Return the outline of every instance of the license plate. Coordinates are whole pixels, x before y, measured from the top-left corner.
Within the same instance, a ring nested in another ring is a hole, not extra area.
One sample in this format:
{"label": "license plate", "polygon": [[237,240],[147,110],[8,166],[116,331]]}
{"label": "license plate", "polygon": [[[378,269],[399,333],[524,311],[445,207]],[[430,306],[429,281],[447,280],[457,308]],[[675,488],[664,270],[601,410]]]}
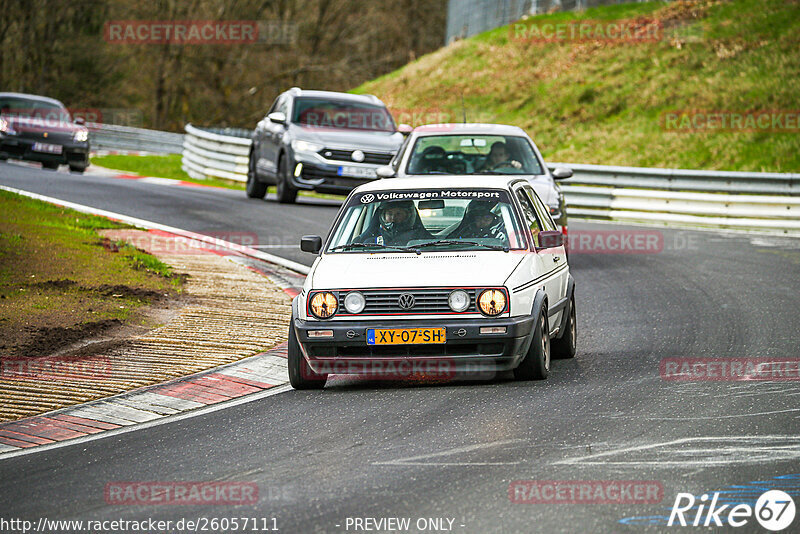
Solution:
{"label": "license plate", "polygon": [[33,144],[32,151],[43,152],[48,153],[61,154],[63,149],[62,145],[51,144],[45,143],[37,143],[39,142]]}
{"label": "license plate", "polygon": [[339,166],[337,173],[339,176],[343,176],[365,178],[377,178],[377,174],[375,169],[367,167],[343,166]]}
{"label": "license plate", "polygon": [[446,342],[446,328],[414,328],[410,329],[367,329],[367,345],[373,345],[423,344],[441,344]]}

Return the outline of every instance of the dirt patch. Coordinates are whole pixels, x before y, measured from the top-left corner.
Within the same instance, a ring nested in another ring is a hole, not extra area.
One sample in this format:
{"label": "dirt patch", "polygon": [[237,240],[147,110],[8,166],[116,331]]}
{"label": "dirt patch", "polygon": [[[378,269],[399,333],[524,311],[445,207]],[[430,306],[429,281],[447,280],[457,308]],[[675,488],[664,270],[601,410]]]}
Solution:
{"label": "dirt patch", "polygon": [[116,298],[131,298],[153,302],[161,300],[170,297],[169,293],[164,293],[148,289],[132,287],[120,284],[112,285],[104,284],[95,289],[105,296]]}
{"label": "dirt patch", "polygon": [[78,284],[74,280],[66,279],[60,279],[56,280],[50,280],[43,282],[34,283],[29,285],[29,287],[43,289],[65,289],[76,285]]}
{"label": "dirt patch", "polygon": [[123,323],[118,319],[109,319],[76,325],[72,327],[51,327],[29,328],[27,332],[28,341],[12,348],[9,352],[12,356],[23,357],[36,357],[50,355],[66,347],[86,338],[99,336]]}

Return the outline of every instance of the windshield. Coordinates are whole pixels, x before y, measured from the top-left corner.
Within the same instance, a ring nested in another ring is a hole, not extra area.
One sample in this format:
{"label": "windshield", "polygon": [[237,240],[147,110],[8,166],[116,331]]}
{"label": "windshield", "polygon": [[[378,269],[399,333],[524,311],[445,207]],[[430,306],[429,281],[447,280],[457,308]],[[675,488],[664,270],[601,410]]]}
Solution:
{"label": "windshield", "polygon": [[385,107],[363,103],[316,98],[299,98],[295,100],[292,122],[306,126],[363,130],[393,132],[397,129],[391,116]]}
{"label": "windshield", "polygon": [[28,99],[16,97],[0,97],[0,115],[9,118],[31,118],[50,121],[61,122],[71,122],[70,116],[67,110],[55,103],[34,99]]}
{"label": "windshield", "polygon": [[357,194],[350,198],[328,244],[327,252],[353,253],[358,252],[393,251],[418,252],[422,250],[504,250],[525,248],[526,244],[509,198],[505,191],[492,189],[438,189],[413,191],[393,191]]}
{"label": "windshield", "polygon": [[435,135],[419,137],[414,146],[405,173],[413,175],[440,174],[457,174],[461,175],[482,174],[543,174],[542,168],[527,138],[519,136],[483,135]]}

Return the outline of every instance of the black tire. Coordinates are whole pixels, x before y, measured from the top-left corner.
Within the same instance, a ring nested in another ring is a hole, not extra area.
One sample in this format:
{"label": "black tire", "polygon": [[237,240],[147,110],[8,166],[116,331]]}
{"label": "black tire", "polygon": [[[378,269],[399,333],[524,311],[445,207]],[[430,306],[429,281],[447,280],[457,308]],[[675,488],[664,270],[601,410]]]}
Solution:
{"label": "black tire", "polygon": [[248,198],[263,199],[266,194],[268,188],[268,184],[258,181],[256,173],[253,151],[251,150],[249,155],[248,164],[248,170],[246,188],[246,193]]}
{"label": "black tire", "polygon": [[550,349],[549,326],[547,318],[547,311],[544,307],[537,319],[532,342],[528,352],[523,360],[513,372],[516,380],[538,380],[545,379],[549,376],[550,362]]}
{"label": "black tire", "polygon": [[8,158],[9,157],[5,154],[0,154],[0,161],[6,161]]}
{"label": "black tire", "polygon": [[569,314],[565,326],[564,332],[560,333],[560,337],[552,340],[551,345],[551,357],[554,359],[569,359],[574,357],[576,353],[577,332],[576,315],[574,300],[574,295],[571,295],[569,305]]}
{"label": "black tire", "polygon": [[287,158],[285,155],[281,155],[278,168],[278,174],[276,182],[276,196],[279,203],[295,203],[298,191],[291,186],[290,179],[287,167]]}
{"label": "black tire", "polygon": [[297,340],[294,327],[291,323],[289,328],[288,349],[288,371],[290,384],[295,389],[322,389],[326,383],[327,375],[315,373],[308,365],[302,354],[301,349]]}
{"label": "black tire", "polygon": [[69,168],[70,172],[79,174],[83,174],[87,167],[88,166],[76,166],[70,165]]}
{"label": "black tire", "polygon": [[57,170],[59,167],[59,163],[51,162],[43,162],[42,164],[42,168],[52,170]]}

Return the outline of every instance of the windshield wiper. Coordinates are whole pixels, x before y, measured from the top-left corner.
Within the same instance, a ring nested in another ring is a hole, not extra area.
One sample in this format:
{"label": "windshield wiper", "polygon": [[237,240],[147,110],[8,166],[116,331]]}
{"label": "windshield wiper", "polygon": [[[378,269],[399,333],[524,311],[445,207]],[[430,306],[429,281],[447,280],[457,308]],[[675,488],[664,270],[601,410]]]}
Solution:
{"label": "windshield wiper", "polygon": [[459,244],[483,247],[494,250],[502,250],[505,252],[509,252],[509,246],[495,245],[466,240],[453,240],[445,239],[441,240],[433,241],[415,245],[416,247],[420,248],[439,245],[454,245]]}
{"label": "windshield wiper", "polygon": [[409,247],[389,245],[374,243],[352,243],[348,244],[340,245],[330,249],[329,252],[333,252],[341,250],[350,250],[356,248],[375,248],[373,247],[381,248],[398,250],[406,252],[413,252],[419,255],[420,251],[415,247]]}

